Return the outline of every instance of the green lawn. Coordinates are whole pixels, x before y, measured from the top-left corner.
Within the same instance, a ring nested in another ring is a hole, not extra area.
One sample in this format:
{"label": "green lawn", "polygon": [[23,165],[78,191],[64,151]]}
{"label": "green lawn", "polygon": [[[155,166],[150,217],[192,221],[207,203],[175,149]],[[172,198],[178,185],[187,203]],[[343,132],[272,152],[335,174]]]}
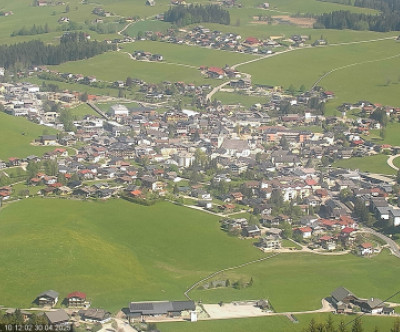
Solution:
{"label": "green lawn", "polygon": [[[371,137],[374,137],[378,139],[378,141],[377,139],[378,144],[389,144],[395,146],[400,146],[400,137],[399,133],[400,129],[400,123],[396,122],[392,123],[388,123],[388,124],[385,129],[385,135],[383,140],[379,135],[380,135],[380,130],[371,130],[370,133]],[[368,139],[368,137],[365,138]]]}
{"label": "green lawn", "polygon": [[125,31],[128,35],[134,38],[136,38],[139,32],[153,31],[156,32],[164,32],[170,28],[171,24],[170,23],[157,20],[149,20],[145,21],[139,21],[135,22],[128,27]]}
{"label": "green lawn", "polygon": [[230,65],[254,59],[258,56],[253,55],[233,52],[210,49],[193,46],[173,44],[164,42],[141,41],[122,45],[124,51],[132,53],[138,50],[150,52],[154,54],[162,54],[165,62],[184,64],[194,66],[197,68],[196,69],[202,65],[209,66],[217,66],[221,67],[227,64]]}
{"label": "green lawn", "polygon": [[[400,63],[400,57],[384,60],[389,57],[398,55],[400,51],[400,44],[392,40],[376,41],[376,42],[314,48],[299,49],[239,67],[241,71],[251,74],[253,83],[288,86],[292,84],[298,89],[303,83],[308,89],[323,75],[334,69],[358,63],[363,63],[338,70],[325,77],[319,84],[335,92],[337,102],[351,102],[363,99],[374,99],[371,101],[392,104],[396,104],[396,93],[398,86],[397,82],[400,72],[397,68]],[[385,85],[388,78],[392,80],[389,86]]]}
{"label": "green lawn", "polygon": [[361,171],[382,174],[395,175],[396,171],[388,166],[386,162],[388,158],[387,155],[381,154],[377,155],[362,157],[354,157],[349,159],[345,159],[337,161],[332,165],[335,167],[347,168],[352,169],[358,169]]}
{"label": "green lawn", "polygon": [[207,83],[215,85],[221,81],[207,79],[201,75],[199,70],[171,64],[139,61],[131,60],[127,54],[115,52],[109,52],[90,59],[66,63],[56,66],[48,66],[53,69],[62,72],[80,73],[84,75],[93,75],[100,80],[112,82],[119,80],[125,80],[128,76],[141,79],[147,82],[151,82],[155,83],[165,81],[171,81],[173,82],[182,81],[199,84]]}
{"label": "green lawn", "polygon": [[[384,299],[388,297],[396,291],[392,286],[396,279],[396,275],[400,270],[398,260],[385,251],[381,254],[371,259],[364,259],[350,254],[342,256],[324,256],[300,253],[281,254],[269,260],[233,271],[223,273],[215,278],[235,280],[248,280],[253,277],[253,286],[238,290],[230,288],[218,288],[210,290],[195,290],[190,293],[191,297],[197,300],[201,299],[205,303],[217,303],[221,301],[227,302],[238,300],[268,298],[277,312],[312,310],[321,308],[321,299],[328,296],[337,287],[344,286],[360,297],[376,297]],[[400,295],[392,300],[400,303]]]}
{"label": "green lawn", "polygon": [[[6,160],[10,157],[26,157],[33,154],[41,156],[44,152],[49,151],[54,149],[54,147],[50,147],[32,146],[30,143],[45,133],[50,134],[56,133],[56,131],[50,128],[34,124],[35,123],[30,122],[24,118],[14,117],[1,112],[0,113],[0,141],[3,142],[0,146],[0,159]],[[7,144],[3,143],[7,142]]]}
{"label": "green lawn", "polygon": [[[312,318],[318,323],[326,322],[330,314],[304,314],[300,315],[296,314],[295,316],[300,323],[293,324],[286,316],[280,316],[262,317],[242,319],[232,319],[208,321],[201,321],[194,323],[187,322],[165,323],[157,323],[157,327],[161,330],[167,332],[201,332],[205,331],[210,332],[261,332],[275,332],[279,331],[290,332],[299,332],[308,327],[309,323]],[[388,331],[392,328],[396,318],[390,317],[369,317],[365,316],[361,318],[364,332],[372,332],[376,326],[380,328],[380,331]],[[346,323],[351,322],[356,316],[331,315],[337,326],[342,319]],[[352,322],[347,326],[347,330],[351,330]]]}
{"label": "green lawn", "polygon": [[244,94],[225,92],[218,92],[213,96],[213,100],[218,100],[222,102],[222,104],[228,105],[237,104],[241,104],[242,106],[249,107],[257,103],[261,103],[262,104],[267,102],[267,97],[265,96],[249,96]]}
{"label": "green lawn", "polygon": [[70,111],[74,118],[78,119],[82,119],[85,115],[89,115],[99,117],[99,114],[97,113],[90,107],[85,103],[81,103],[81,104],[71,109],[70,110]]}
{"label": "green lawn", "polygon": [[1,304],[12,306],[28,307],[37,294],[47,289],[56,289],[62,297],[74,290],[84,291],[93,302],[93,307],[102,307],[115,311],[126,305],[133,300],[150,300],[183,299],[183,292],[192,284],[202,277],[221,268],[248,261],[264,255],[246,242],[228,236],[219,230],[218,217],[166,203],[160,203],[151,207],[145,207],[120,200],[114,200],[106,202],[87,202],[57,199],[27,199],[3,208],[0,213],[0,231],[2,238],[0,245],[0,258],[5,268],[0,270],[1,285],[0,283]]}

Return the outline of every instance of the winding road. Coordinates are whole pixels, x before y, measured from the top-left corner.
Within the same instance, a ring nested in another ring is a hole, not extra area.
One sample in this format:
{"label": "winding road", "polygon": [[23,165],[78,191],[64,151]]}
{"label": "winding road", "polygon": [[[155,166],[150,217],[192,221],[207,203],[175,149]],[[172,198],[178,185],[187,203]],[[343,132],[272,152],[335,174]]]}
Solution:
{"label": "winding road", "polygon": [[400,154],[396,154],[398,155],[393,155],[388,158],[387,161],[388,166],[389,166],[397,171],[399,171],[399,167],[395,166],[393,162],[394,159],[398,157],[400,157]]}

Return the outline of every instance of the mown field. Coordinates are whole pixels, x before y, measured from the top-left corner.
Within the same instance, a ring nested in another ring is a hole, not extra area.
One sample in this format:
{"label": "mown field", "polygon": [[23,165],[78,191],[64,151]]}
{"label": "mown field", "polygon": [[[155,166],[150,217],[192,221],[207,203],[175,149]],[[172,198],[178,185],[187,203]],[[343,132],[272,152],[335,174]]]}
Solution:
{"label": "mown field", "polygon": [[[341,69],[323,79],[319,84],[335,92],[337,102],[349,102],[367,98],[374,97],[383,103],[393,103],[396,95],[395,90],[399,73],[394,64],[400,63],[400,57],[385,61],[388,57],[400,55],[400,43],[390,40],[373,42],[315,48],[299,49],[245,65],[239,67],[240,70],[251,74],[253,83],[276,85],[281,85],[287,88],[292,84],[297,88],[303,84],[309,88],[321,77],[332,70],[351,65],[350,67]],[[392,80],[392,84],[385,86],[388,75]],[[393,75],[397,78],[395,83]],[[336,77],[339,74],[343,76]]]}
{"label": "mown field", "polygon": [[196,69],[172,64],[137,61],[130,59],[128,54],[115,52],[109,52],[90,59],[65,63],[57,66],[48,66],[53,69],[62,72],[79,73],[85,75],[93,75],[100,80],[112,82],[119,80],[125,80],[129,76],[133,78],[137,78],[149,82],[156,83],[164,81],[169,81],[173,82],[182,81],[189,83],[202,84],[211,84],[216,85],[221,81],[208,79],[201,75],[200,71]]}
{"label": "mown field", "polygon": [[362,157],[354,157],[347,159],[340,160],[335,162],[332,166],[337,167],[352,169],[359,169],[360,171],[374,173],[392,175],[396,174],[396,171],[387,165],[387,160],[389,156],[381,154],[377,155]]}
{"label": "mown field", "polygon": [[141,41],[122,45],[121,46],[123,50],[132,53],[135,51],[144,51],[156,54],[160,54],[164,57],[164,62],[183,64],[194,66],[197,68],[203,65],[208,66],[217,66],[222,67],[227,64],[232,65],[257,58],[257,56],[248,54],[239,53],[217,50],[210,49],[193,46],[173,44],[162,42]]}
{"label": "mown field", "polygon": [[[334,256],[324,256],[300,253],[282,254],[258,264],[245,267],[239,270],[228,272],[216,278],[223,280],[228,279],[232,282],[238,280],[248,281],[253,277],[253,286],[237,290],[230,288],[217,288],[209,290],[195,290],[189,294],[193,298],[208,303],[228,302],[238,300],[268,298],[277,312],[312,310],[321,308],[321,299],[329,296],[334,289],[340,286],[344,286],[360,297],[376,297],[385,299],[397,291],[396,287],[392,287],[396,273],[400,270],[399,261],[387,252],[384,252],[378,256],[370,259],[363,259],[354,255]],[[400,302],[400,296],[395,299]]]}
{"label": "mown field", "polygon": [[0,140],[3,144],[0,144],[0,159],[6,160],[10,157],[26,157],[34,154],[41,156],[44,152],[49,151],[54,149],[54,147],[50,147],[32,146],[31,143],[40,136],[44,134],[54,134],[56,131],[48,127],[37,125],[23,118],[14,117],[1,112],[0,113],[0,122],[1,126],[0,135]]}
{"label": "mown field", "polygon": [[257,103],[261,103],[262,104],[267,102],[268,100],[266,96],[262,97],[263,96],[250,96],[242,94],[225,92],[218,92],[213,96],[213,100],[218,100],[222,102],[222,104],[229,105],[239,104],[245,107],[249,107]]}
{"label": "mown field", "polygon": [[[294,316],[298,319],[298,323],[294,324],[285,316],[260,317],[254,318],[207,321],[201,321],[194,323],[187,322],[173,323],[160,323],[156,325],[164,332],[181,332],[185,331],[198,332],[240,332],[244,331],[251,332],[275,332],[279,331],[290,332],[299,332],[308,327],[311,319],[313,319],[318,323],[326,322],[330,315],[337,326],[342,319],[347,325],[347,329],[350,330],[352,325],[352,321],[356,316],[347,316],[326,314],[297,314]],[[373,332],[375,327],[379,327],[381,331],[390,331],[396,319],[392,317],[369,317],[365,316],[361,318],[364,332]]]}
{"label": "mown field", "polygon": [[[4,207],[0,213],[0,232],[3,236],[0,245],[0,258],[6,268],[0,270],[2,302],[12,306],[27,307],[39,292],[48,289],[56,289],[62,297],[74,290],[85,291],[93,302],[93,307],[102,307],[115,311],[133,300],[150,300],[183,299],[183,292],[193,283],[212,272],[264,256],[248,242],[230,237],[220,231],[217,217],[167,203],[160,203],[151,207],[145,207],[120,200],[101,202],[78,201],[55,199],[29,199]],[[333,289],[341,285],[347,287],[360,296],[374,296],[384,298],[391,294],[396,276],[400,271],[400,267],[395,259],[386,252],[372,259],[363,259],[351,255],[330,257],[307,254],[282,254],[271,259],[221,276],[233,280],[254,278],[253,286],[239,290],[232,289],[195,290],[189,294],[195,299],[211,303],[244,299],[269,298],[277,311],[318,309],[322,298],[328,296]]]}
{"label": "mown field", "polygon": [[193,283],[203,276],[221,268],[261,257],[261,253],[253,247],[238,239],[229,237],[219,230],[218,218],[204,213],[166,203],[161,203],[151,207],[145,207],[119,200],[98,203],[55,199],[28,199],[21,202],[12,204],[0,211],[0,231],[2,238],[0,245],[0,259],[4,267],[0,271],[1,282],[0,286],[1,304],[12,306],[28,307],[37,294],[48,289],[56,289],[62,297],[75,290],[86,292],[95,307],[101,307],[115,311],[127,305],[129,301],[149,300],[184,299],[183,292]]}
{"label": "mown field", "polygon": [[[380,130],[371,130],[370,133],[370,137],[379,144],[389,144],[395,146],[400,146],[400,137],[399,133],[400,129],[400,123],[396,122],[392,123],[388,123],[384,130],[384,136],[383,140],[380,136]],[[369,137],[368,136],[364,138],[366,138],[368,141]]]}

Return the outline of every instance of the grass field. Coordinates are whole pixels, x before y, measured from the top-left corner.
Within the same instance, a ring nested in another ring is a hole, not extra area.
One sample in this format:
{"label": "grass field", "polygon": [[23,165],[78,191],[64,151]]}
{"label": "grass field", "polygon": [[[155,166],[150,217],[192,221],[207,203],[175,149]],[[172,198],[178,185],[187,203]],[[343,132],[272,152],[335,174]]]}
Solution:
{"label": "grass field", "polygon": [[[188,295],[197,300],[201,299],[205,303],[217,303],[221,301],[228,302],[238,300],[268,298],[274,308],[278,312],[313,310],[321,307],[321,299],[328,296],[337,287],[344,286],[360,297],[377,297],[383,299],[387,298],[398,290],[393,283],[396,271],[400,271],[400,266],[395,258],[386,251],[378,256],[371,259],[362,259],[353,255],[337,256],[323,256],[300,253],[283,254],[258,264],[245,267],[239,270],[224,273],[215,278],[224,280],[228,278],[232,281],[241,279],[246,281],[253,277],[253,286],[238,290],[234,289],[218,288],[210,290],[195,290]],[[397,296],[392,302],[400,302],[400,296]]]}
{"label": "grass field", "polygon": [[[0,112],[0,139],[3,144],[0,145],[0,159],[6,160],[10,157],[26,157],[34,154],[41,156],[44,152],[49,151],[54,149],[54,147],[42,147],[29,145],[29,144],[46,132],[49,134],[56,133],[56,131],[50,128],[34,124],[23,118],[19,118],[8,115],[4,113]],[[3,143],[7,142],[7,144]]]}
{"label": "grass field", "polygon": [[99,114],[97,113],[90,107],[86,104],[85,103],[81,103],[81,104],[71,109],[70,110],[70,111],[74,118],[78,119],[82,119],[85,115],[89,115],[99,117]]}
{"label": "grass field", "polygon": [[[392,123],[388,123],[386,127],[385,128],[385,135],[383,139],[379,136],[380,132],[380,130],[371,130],[370,133],[371,137],[375,137],[379,139],[377,140],[378,144],[389,144],[395,146],[400,146],[400,137],[399,133],[400,129],[400,123],[396,122]],[[365,138],[368,139],[368,137]]]}
{"label": "grass field", "polygon": [[241,104],[242,106],[249,107],[257,103],[262,103],[262,104],[267,102],[267,98],[265,95],[264,97],[260,96],[250,96],[242,94],[225,92],[218,92],[213,96],[213,100],[218,100],[222,102],[222,104],[228,105],[231,104]]}
{"label": "grass field", "polygon": [[[323,75],[336,68],[357,63],[381,59],[400,54],[400,44],[392,40],[336,46],[330,46],[322,48],[314,48],[300,49],[239,67],[243,71],[251,74],[253,83],[288,86],[292,84],[297,88],[303,84],[308,88]],[[336,99],[340,101],[356,101],[360,99],[370,98],[371,93],[376,97],[380,91],[380,102],[393,103],[395,98],[394,90],[397,86],[393,84],[389,86],[376,86],[385,83],[390,65],[392,66],[390,77],[394,79],[393,75],[398,75],[397,70],[392,68],[394,63],[400,63],[400,58],[379,62],[374,62],[363,65],[358,65],[337,71],[323,79],[320,84],[336,92]],[[363,74],[356,75],[360,69],[367,72],[368,80]],[[341,73],[342,77],[336,78]]]}
{"label": "grass field", "polygon": [[131,60],[127,54],[113,52],[109,52],[90,59],[66,63],[56,66],[48,66],[53,69],[62,72],[80,73],[84,75],[92,75],[101,80],[112,82],[118,80],[125,80],[129,76],[133,78],[138,78],[148,82],[158,83],[164,81],[169,81],[173,82],[182,81],[189,83],[201,84],[205,83],[217,85],[220,81],[207,79],[201,75],[199,70],[182,66],[160,63],[137,61]]}
{"label": "grass field", "polygon": [[230,65],[254,59],[258,56],[247,54],[202,48],[195,46],[181,45],[162,42],[142,41],[122,45],[124,51],[132,53],[138,50],[150,52],[154,54],[162,54],[165,62],[184,64],[194,66],[197,68],[202,65],[211,66],[217,66],[222,67],[227,64]]}
{"label": "grass field", "polygon": [[[43,290],[54,289],[60,292],[61,297],[74,290],[85,291],[96,307],[103,307],[114,311],[127,304],[131,300],[150,300],[183,299],[183,293],[191,284],[212,272],[263,256],[249,242],[230,237],[219,230],[218,218],[207,214],[166,203],[160,203],[151,207],[135,205],[122,200],[114,200],[106,202],[88,202],[54,199],[29,199],[4,207],[0,213],[0,232],[4,235],[0,245],[0,258],[6,268],[0,271],[2,301],[8,305],[26,307]],[[233,279],[254,277],[253,287],[237,290],[218,289],[207,291],[194,290],[191,295],[194,299],[212,302],[246,299],[269,298],[276,311],[317,309],[322,298],[328,296],[334,288],[344,285],[360,296],[374,296],[385,298],[394,290],[390,287],[400,270],[394,259],[386,252],[371,259],[361,259],[352,255],[329,257],[306,254],[283,254],[270,260],[243,268],[234,272],[226,273],[221,277]],[[19,286],[22,281],[25,285],[23,289]]]}
{"label": "grass field", "polygon": [[[326,322],[330,314],[307,314],[297,315],[294,316],[298,319],[299,323],[295,324],[290,321],[287,317],[283,316],[262,317],[254,318],[207,321],[201,321],[194,323],[187,322],[173,323],[158,323],[157,325],[160,330],[167,332],[182,332],[186,331],[195,332],[244,332],[275,332],[279,331],[290,332],[299,332],[308,327],[309,323],[312,318],[318,323]],[[380,331],[389,331],[393,326],[396,318],[390,317],[368,317],[364,316],[362,319],[362,325],[365,332],[373,332],[376,326],[380,328]],[[345,323],[350,322],[355,318],[354,316],[332,315],[333,319],[337,326],[342,319]],[[347,330],[351,330],[352,322],[347,326]]]}
{"label": "grass field", "polygon": [[2,282],[0,286],[1,302],[11,306],[28,307],[37,294],[47,289],[55,289],[63,296],[74,290],[85,291],[93,302],[94,307],[103,307],[114,311],[134,300],[150,300],[183,299],[183,293],[189,286],[200,278],[222,267],[236,264],[263,256],[260,252],[243,241],[228,236],[219,230],[218,218],[204,213],[166,203],[161,203],[151,207],[145,207],[119,200],[98,203],[67,200],[47,199],[28,199],[18,203],[11,204],[0,211],[0,232],[3,236],[0,245],[0,257],[4,267],[0,272]]}
{"label": "grass field", "polygon": [[171,24],[170,23],[157,20],[148,20],[146,21],[138,21],[130,25],[125,31],[128,35],[134,38],[136,38],[139,32],[153,31],[156,32],[164,32],[170,28]]}
{"label": "grass field", "polygon": [[361,171],[381,174],[385,174],[392,175],[396,174],[396,171],[387,165],[386,160],[387,162],[388,156],[386,155],[380,154],[378,155],[362,157],[354,157],[349,159],[345,159],[337,161],[333,164],[334,167],[338,167],[352,169],[358,169]]}

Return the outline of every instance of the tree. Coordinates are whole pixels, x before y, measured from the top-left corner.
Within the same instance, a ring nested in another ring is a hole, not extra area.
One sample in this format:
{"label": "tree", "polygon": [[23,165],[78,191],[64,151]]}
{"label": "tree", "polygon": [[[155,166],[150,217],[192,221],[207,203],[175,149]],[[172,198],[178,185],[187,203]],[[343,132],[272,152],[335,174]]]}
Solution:
{"label": "tree", "polygon": [[282,236],[284,239],[288,239],[292,237],[292,233],[293,234],[291,225],[287,222],[284,222],[281,226],[282,232]]}
{"label": "tree", "polygon": [[342,319],[339,324],[338,331],[339,332],[347,332],[346,325]]}
{"label": "tree", "polygon": [[177,184],[175,184],[173,190],[173,194],[178,195],[179,193],[179,188]]}
{"label": "tree", "polygon": [[362,326],[362,322],[360,317],[357,317],[354,321],[352,327],[351,332],[363,332],[364,330]]}
{"label": "tree", "polygon": [[310,322],[307,330],[305,331],[310,332],[317,332],[317,328],[316,324],[317,325],[315,320],[314,319],[313,317]]}
{"label": "tree", "polygon": [[70,111],[66,110],[62,110],[59,119],[62,124],[63,124],[65,132],[76,132],[76,128],[73,122],[73,119],[72,114]]}
{"label": "tree", "polygon": [[325,324],[325,331],[328,332],[337,332],[336,328],[334,327],[334,323],[333,319],[331,315],[329,315],[327,320]]}
{"label": "tree", "polygon": [[39,166],[38,163],[34,162],[35,161],[30,161],[27,166],[26,169],[27,175],[27,179],[29,180],[35,177],[36,177],[37,174],[39,170]]}
{"label": "tree", "polygon": [[285,150],[286,149],[288,149],[289,145],[289,144],[285,135],[283,135],[280,140],[280,144],[281,148]]}
{"label": "tree", "polygon": [[132,78],[128,76],[126,80],[126,85],[127,87],[131,87],[133,82]]}
{"label": "tree", "polygon": [[68,3],[65,9],[65,11],[67,14],[70,10],[70,7]]}
{"label": "tree", "polygon": [[351,190],[349,188],[345,188],[340,191],[339,198],[341,202],[345,202],[351,198],[353,194]]}
{"label": "tree", "polygon": [[86,91],[80,95],[80,100],[83,102],[87,102],[88,100],[88,94]]}
{"label": "tree", "polygon": [[293,84],[290,84],[289,88],[286,90],[292,95],[294,95],[296,91],[295,86],[294,88]]}
{"label": "tree", "polygon": [[393,328],[391,328],[390,332],[400,332],[400,321],[399,319],[395,319],[397,320],[394,322]]}

